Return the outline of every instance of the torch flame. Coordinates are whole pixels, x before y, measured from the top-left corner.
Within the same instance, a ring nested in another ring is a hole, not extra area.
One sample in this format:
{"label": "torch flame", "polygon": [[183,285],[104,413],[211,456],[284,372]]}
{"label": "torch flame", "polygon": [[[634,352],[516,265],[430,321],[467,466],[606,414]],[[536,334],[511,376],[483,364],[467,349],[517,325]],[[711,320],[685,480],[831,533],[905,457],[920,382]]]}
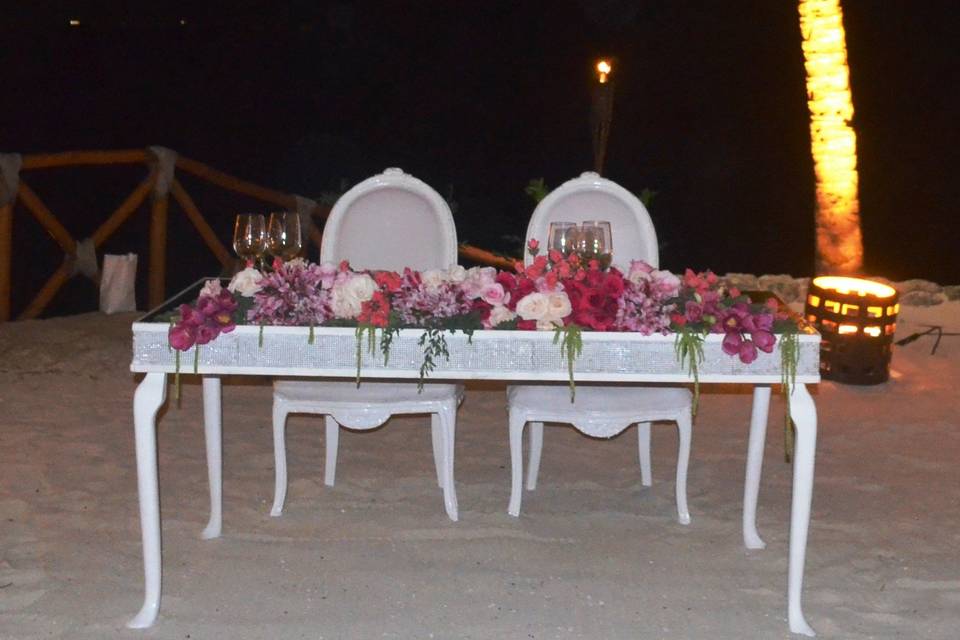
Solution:
{"label": "torch flame", "polygon": [[602,85],[608,81],[608,77],[612,70],[611,64],[606,59],[602,59],[597,62],[596,69],[599,75],[599,81]]}

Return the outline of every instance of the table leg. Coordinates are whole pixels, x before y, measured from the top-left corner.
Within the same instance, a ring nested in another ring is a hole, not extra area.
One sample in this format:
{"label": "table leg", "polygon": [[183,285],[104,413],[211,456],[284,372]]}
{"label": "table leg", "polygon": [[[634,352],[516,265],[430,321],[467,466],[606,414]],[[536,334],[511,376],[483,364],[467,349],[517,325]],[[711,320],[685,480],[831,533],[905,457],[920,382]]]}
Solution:
{"label": "table leg", "polygon": [[222,529],[222,416],[221,379],[216,376],[203,376],[204,425],[210,499],[210,510],[209,521],[201,535],[202,539],[212,539],[220,536]]}
{"label": "table leg", "polygon": [[156,415],[166,398],[166,373],[148,373],[137,388],[134,398],[135,445],[136,451],[138,489],[144,565],[145,591],[143,606],[136,616],[128,623],[128,627],[137,629],[150,627],[158,616],[161,593],[161,536],[156,437]]}
{"label": "table leg", "polygon": [[458,521],[458,504],[454,479],[455,443],[455,427],[458,402],[453,400],[441,408],[439,413],[441,425],[441,443],[443,450],[443,460],[444,464],[443,473],[443,491],[446,513],[452,521]]}
{"label": "table leg", "polygon": [[790,396],[790,413],[796,428],[796,439],[794,455],[793,492],[791,514],[788,582],[788,619],[791,632],[811,636],[816,634],[804,618],[801,605],[802,587],[812,496],[817,428],[816,408],[813,400],[804,384],[796,384]]}
{"label": "table leg", "polygon": [[763,549],[766,545],[757,532],[756,523],[756,514],[768,418],[768,413],[771,390],[770,386],[764,385],[759,385],[754,388],[745,478],[742,527],[744,544],[749,549]]}

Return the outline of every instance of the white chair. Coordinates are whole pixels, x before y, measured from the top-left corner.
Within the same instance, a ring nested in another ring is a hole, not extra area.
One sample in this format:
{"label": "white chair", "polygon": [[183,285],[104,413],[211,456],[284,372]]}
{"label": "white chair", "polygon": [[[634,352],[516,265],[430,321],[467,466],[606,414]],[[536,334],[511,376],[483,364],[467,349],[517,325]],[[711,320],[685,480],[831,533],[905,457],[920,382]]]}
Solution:
{"label": "white chair", "polygon": [[[422,270],[449,267],[456,264],[458,246],[453,218],[448,205],[438,193],[421,181],[394,167],[355,185],[336,202],[327,220],[321,245],[321,261],[335,263],[348,259],[353,268],[381,270],[401,270],[406,267]],[[335,481],[340,426],[360,430],[373,429],[383,424],[392,414],[430,414],[433,449],[438,484],[443,490],[445,509],[451,521],[459,518],[453,475],[456,409],[463,396],[463,385],[428,383],[420,393],[415,382],[363,382],[358,388],[355,382],[285,380],[274,383],[273,424],[275,455],[275,496],[270,515],[279,516],[283,508],[287,486],[285,423],[290,412],[326,415],[326,452],[325,485],[332,486]]]}
{"label": "white chair", "polygon": [[[518,517],[520,510],[523,478],[522,435],[525,424],[530,423],[527,490],[535,490],[542,450],[544,421],[570,424],[587,435],[608,438],[618,434],[634,423],[638,424],[638,445],[642,485],[652,485],[650,453],[650,422],[659,420],[676,421],[679,438],[676,484],[678,521],[684,525],[690,522],[686,496],[686,482],[692,427],[692,394],[685,388],[593,385],[577,383],[575,402],[571,403],[567,385],[514,385],[508,388],[508,402],[512,482],[508,513]],[[593,172],[587,172],[555,189],[539,203],[530,220],[525,240],[537,239],[545,247],[551,222],[564,221],[579,223],[589,220],[605,220],[611,223],[613,264],[626,267],[630,260],[639,259],[658,267],[658,247],[653,224],[643,204],[629,191]]]}

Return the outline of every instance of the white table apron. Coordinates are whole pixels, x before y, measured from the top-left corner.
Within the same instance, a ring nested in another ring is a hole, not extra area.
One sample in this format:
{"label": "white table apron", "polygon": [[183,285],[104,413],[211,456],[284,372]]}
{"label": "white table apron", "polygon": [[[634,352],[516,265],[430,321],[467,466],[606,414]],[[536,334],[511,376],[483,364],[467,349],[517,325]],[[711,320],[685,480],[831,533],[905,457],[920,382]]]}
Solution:
{"label": "white table apron", "polygon": [[[259,327],[243,326],[200,348],[197,372],[203,376],[204,418],[211,506],[209,521],[201,536],[209,540],[221,534],[221,375],[329,377],[350,378],[356,376],[356,338],[354,328],[315,328],[314,344],[308,344],[309,329],[298,327],[264,327],[261,346]],[[161,589],[161,534],[156,443],[156,414],[166,399],[167,375],[175,371],[175,354],[168,348],[166,323],[134,323],[132,372],[146,373],[134,396],[135,437],[145,580],[144,605],[128,626],[141,629],[153,625],[159,612]],[[788,570],[788,619],[791,632],[814,636],[803,615],[801,603],[803,576],[812,493],[817,427],[816,407],[805,385],[819,383],[819,334],[811,333],[799,335],[800,350],[796,382],[790,397],[790,413],[796,427]],[[567,363],[560,360],[560,347],[553,344],[553,332],[476,331],[470,339],[461,333],[446,334],[451,360],[439,362],[431,380],[465,380],[474,379],[567,381]],[[756,529],[756,513],[771,386],[781,381],[780,353],[762,354],[748,366],[721,352],[721,335],[710,335],[704,343],[705,360],[698,369],[701,383],[754,384],[744,495],[743,537],[746,548],[759,549],[765,546]],[[687,383],[691,380],[675,359],[673,336],[641,336],[632,333],[583,333],[583,353],[575,362],[576,381]],[[417,378],[423,350],[417,343],[423,331],[405,329],[395,338],[386,367],[381,353],[368,354],[364,345],[361,370],[364,378]],[[194,350],[181,354],[181,374],[193,373]]]}

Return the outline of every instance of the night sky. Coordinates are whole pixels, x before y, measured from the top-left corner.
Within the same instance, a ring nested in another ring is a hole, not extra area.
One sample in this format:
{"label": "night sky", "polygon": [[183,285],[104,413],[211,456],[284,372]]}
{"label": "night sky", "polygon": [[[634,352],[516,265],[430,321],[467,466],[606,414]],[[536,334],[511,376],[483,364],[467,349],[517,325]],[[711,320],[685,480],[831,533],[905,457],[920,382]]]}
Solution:
{"label": "night sky", "polygon": [[[657,191],[650,209],[661,241],[661,261],[665,268],[812,275],[814,255],[814,187],[797,8],[792,0],[665,1],[559,0],[552,2],[195,2],[5,3],[0,50],[4,94],[0,104],[0,151],[30,152],[165,146],[243,178],[314,198],[398,165],[455,200],[459,238],[490,248],[509,249],[509,235],[522,236],[533,204],[522,191],[529,179],[542,176],[551,187],[592,167],[588,121],[593,62],[600,54],[616,57],[614,118],[605,174],[634,192]],[[960,282],[958,93],[957,2],[843,0],[858,144],[866,272],[898,280],[918,276],[949,284]],[[34,171],[24,176],[78,238],[88,235],[143,177],[143,168]],[[13,234],[20,269],[15,271],[15,311],[59,263],[57,249],[19,208]],[[178,243],[168,281],[171,290],[218,268],[181,216],[174,214],[170,237]],[[238,210],[269,207],[229,196],[184,177],[184,183],[226,243]],[[145,262],[147,218],[144,211],[107,245],[108,252],[137,251]],[[71,293],[56,304],[69,306]]]}

